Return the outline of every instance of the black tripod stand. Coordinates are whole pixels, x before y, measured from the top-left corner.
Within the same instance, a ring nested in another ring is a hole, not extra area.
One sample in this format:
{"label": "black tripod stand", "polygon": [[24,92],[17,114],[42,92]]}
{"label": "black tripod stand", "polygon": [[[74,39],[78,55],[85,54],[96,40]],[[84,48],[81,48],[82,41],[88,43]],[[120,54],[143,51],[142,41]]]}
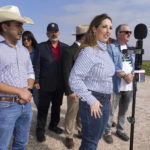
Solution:
{"label": "black tripod stand", "polygon": [[134,136],[134,128],[135,120],[134,115],[135,117],[135,110],[136,98],[136,94],[137,80],[136,82],[135,78],[134,76],[133,83],[133,96],[132,111],[132,116],[127,118],[130,123],[131,123],[130,138],[130,150],[133,150],[133,146]]}
{"label": "black tripod stand", "polygon": [[133,150],[134,134],[135,115],[135,111],[136,97],[137,86],[137,82],[141,82],[145,81],[145,71],[141,69],[142,67],[142,56],[144,53],[144,49],[142,49],[143,45],[143,41],[142,41],[145,37],[146,39],[147,33],[147,29],[146,25],[142,24],[138,24],[135,28],[134,33],[135,38],[138,39],[137,44],[135,48],[133,47],[127,50],[127,53],[135,54],[135,67],[133,83],[133,95],[132,112],[132,116],[127,118],[129,122],[130,124],[131,122],[130,139],[130,149],[128,150]]}

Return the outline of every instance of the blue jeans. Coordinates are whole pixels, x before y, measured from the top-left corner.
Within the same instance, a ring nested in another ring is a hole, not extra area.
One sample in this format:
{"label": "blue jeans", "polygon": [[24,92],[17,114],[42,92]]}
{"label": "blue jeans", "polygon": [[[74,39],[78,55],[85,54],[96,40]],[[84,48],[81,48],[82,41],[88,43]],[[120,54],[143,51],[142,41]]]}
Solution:
{"label": "blue jeans", "polygon": [[100,101],[100,102],[103,106],[102,108],[101,106],[102,115],[101,117],[96,119],[93,117],[91,117],[91,114],[90,107],[87,103],[80,100],[79,103],[79,109],[82,125],[82,140],[81,145],[79,149],[80,150],[96,150],[97,146],[98,143],[101,138],[104,131],[106,125],[108,121],[110,110],[110,94],[105,94],[94,92],[91,93]]}
{"label": "blue jeans", "polygon": [[28,138],[32,119],[32,114],[31,103],[27,103],[23,105],[20,104],[16,102],[14,102],[0,101],[0,150],[8,150],[9,145],[12,135],[14,136],[13,141],[12,150],[25,150],[25,148],[28,142]]}
{"label": "blue jeans", "polygon": [[108,123],[106,127],[105,132],[107,134],[111,134],[111,130],[113,118],[115,111],[118,105],[119,105],[118,117],[117,130],[121,132],[124,132],[124,126],[126,118],[126,114],[128,110],[128,108],[133,96],[133,91],[121,91],[120,93],[116,93],[116,91],[113,95],[113,98],[112,109],[111,109],[109,118]]}
{"label": "blue jeans", "polygon": [[37,108],[38,108],[39,104],[39,90],[34,87],[33,90],[33,100]]}

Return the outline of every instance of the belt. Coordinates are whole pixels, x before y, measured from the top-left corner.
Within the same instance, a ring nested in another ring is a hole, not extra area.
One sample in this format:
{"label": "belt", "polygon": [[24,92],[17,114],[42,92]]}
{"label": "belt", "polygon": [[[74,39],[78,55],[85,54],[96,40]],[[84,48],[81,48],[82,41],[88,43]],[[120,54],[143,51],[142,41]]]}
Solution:
{"label": "belt", "polygon": [[5,101],[14,102],[18,101],[17,98],[18,97],[0,97],[0,101]]}
{"label": "belt", "polygon": [[26,101],[21,101],[16,97],[0,97],[0,101],[4,101],[13,102],[18,102],[20,104],[26,104]]}

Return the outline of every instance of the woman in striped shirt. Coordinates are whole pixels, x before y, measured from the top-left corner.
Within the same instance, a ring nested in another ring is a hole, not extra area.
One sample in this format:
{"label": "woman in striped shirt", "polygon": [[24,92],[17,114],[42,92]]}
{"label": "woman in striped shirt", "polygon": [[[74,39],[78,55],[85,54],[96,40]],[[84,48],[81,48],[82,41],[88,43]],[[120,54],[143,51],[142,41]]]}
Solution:
{"label": "woman in striped shirt", "polygon": [[113,90],[112,80],[112,76],[114,75],[115,70],[114,65],[111,58],[108,53],[107,46],[107,42],[111,34],[112,30],[112,21],[110,17],[106,14],[102,14],[95,17],[90,24],[90,26],[85,39],[84,43],[81,45],[79,54],[74,65],[70,74],[69,81],[71,89],[77,94],[80,100],[79,105],[79,110],[82,123],[82,142],[79,150],[96,150],[98,142],[102,135],[108,120],[109,116],[110,108],[110,104],[111,94]]}

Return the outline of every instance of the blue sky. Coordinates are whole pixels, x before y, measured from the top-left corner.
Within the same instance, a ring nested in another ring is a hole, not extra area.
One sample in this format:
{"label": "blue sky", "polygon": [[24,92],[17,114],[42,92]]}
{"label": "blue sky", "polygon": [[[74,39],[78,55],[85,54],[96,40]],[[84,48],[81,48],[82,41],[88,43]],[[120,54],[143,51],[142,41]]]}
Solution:
{"label": "blue sky", "polygon": [[[136,25],[140,23],[146,24],[147,28],[150,29],[150,0],[113,0],[115,1],[109,0],[0,0],[0,6],[15,5],[19,7],[22,16],[30,17],[35,23],[35,25],[24,25],[24,30],[29,30],[33,33],[39,43],[40,42],[47,40],[46,31],[47,25],[52,22],[56,22],[59,26],[61,35],[60,40],[70,45],[76,38],[71,34],[75,32],[75,26],[79,24],[89,24],[93,17],[102,13],[106,13],[112,18],[113,24],[113,31],[111,37],[115,38],[114,32],[116,27],[120,24],[124,23],[128,24],[133,32]],[[149,33],[147,37],[143,42],[145,53],[143,56],[143,59],[150,60],[150,38]],[[134,47],[136,43],[136,39],[134,39],[134,35],[133,33],[130,42]]]}

